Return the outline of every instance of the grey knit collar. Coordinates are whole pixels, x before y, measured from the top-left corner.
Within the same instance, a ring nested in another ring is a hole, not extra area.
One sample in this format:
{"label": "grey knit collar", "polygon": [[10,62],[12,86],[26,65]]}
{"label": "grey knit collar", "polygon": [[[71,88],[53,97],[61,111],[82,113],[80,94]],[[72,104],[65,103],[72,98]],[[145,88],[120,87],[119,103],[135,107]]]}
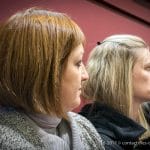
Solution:
{"label": "grey knit collar", "polygon": [[41,114],[27,114],[39,127],[44,128],[56,128],[61,121],[61,118],[55,117],[57,116],[52,116]]}

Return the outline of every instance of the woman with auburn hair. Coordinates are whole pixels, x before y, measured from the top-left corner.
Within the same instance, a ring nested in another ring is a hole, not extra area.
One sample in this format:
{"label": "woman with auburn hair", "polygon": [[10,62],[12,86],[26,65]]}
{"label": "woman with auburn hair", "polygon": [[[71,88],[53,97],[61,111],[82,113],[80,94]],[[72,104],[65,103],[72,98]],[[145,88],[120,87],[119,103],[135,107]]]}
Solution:
{"label": "woman with auburn hair", "polygon": [[80,103],[81,86],[81,82],[89,78],[82,61],[84,50],[83,46],[85,38],[83,33],[77,24],[68,16],[62,13],[49,11],[36,8],[30,8],[19,12],[12,16],[0,26],[0,106],[0,150],[7,150],[14,149],[47,150],[51,149],[56,150],[77,150],[104,149],[99,135],[91,123],[83,117],[70,111],[77,107]]}
{"label": "woman with auburn hair", "polygon": [[93,104],[88,104],[82,108],[80,114],[86,117],[94,124],[102,138],[104,142],[106,150],[114,149],[117,150],[121,150],[125,149],[127,150],[135,148],[138,144],[139,139],[146,133],[146,129],[140,124],[138,111],[141,104],[146,101],[150,101],[150,51],[148,45],[139,37],[132,35],[113,35],[105,39],[94,48],[91,53],[88,60],[87,65],[87,71],[89,75],[89,79],[83,83],[83,87],[82,94],[85,98],[93,101]]}

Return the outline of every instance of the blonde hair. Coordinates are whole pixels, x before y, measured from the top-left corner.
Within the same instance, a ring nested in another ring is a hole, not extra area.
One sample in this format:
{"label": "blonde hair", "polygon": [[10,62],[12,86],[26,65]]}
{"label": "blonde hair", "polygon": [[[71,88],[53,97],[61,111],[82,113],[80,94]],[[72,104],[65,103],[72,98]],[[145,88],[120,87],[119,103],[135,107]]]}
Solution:
{"label": "blonde hair", "polygon": [[87,64],[87,71],[89,75],[89,80],[85,81],[83,85],[82,95],[86,98],[95,101],[105,104],[114,108],[114,109],[127,116],[129,116],[132,105],[132,70],[136,61],[137,57],[136,54],[138,50],[138,48],[143,48],[147,47],[147,44],[140,38],[136,36],[130,35],[114,35],[107,38],[102,41],[100,45],[98,45],[91,51]]}
{"label": "blonde hair", "polygon": [[44,10],[37,8],[30,8],[28,9],[17,13],[10,17],[6,22],[1,25],[0,34],[0,97],[0,105],[17,107],[18,108],[22,108],[26,111],[29,111],[47,114],[55,114],[59,116],[65,116],[62,106],[60,98],[61,82],[62,74],[64,69],[69,55],[74,48],[80,44],[84,43],[85,38],[83,33],[77,24],[69,17],[66,14]]}

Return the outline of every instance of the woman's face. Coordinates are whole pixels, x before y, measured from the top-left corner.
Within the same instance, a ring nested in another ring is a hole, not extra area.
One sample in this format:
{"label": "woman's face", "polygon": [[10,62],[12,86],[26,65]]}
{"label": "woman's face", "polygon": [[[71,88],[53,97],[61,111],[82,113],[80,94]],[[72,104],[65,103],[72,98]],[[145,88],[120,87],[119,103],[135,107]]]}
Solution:
{"label": "woman's face", "polygon": [[140,103],[144,102],[145,101],[150,101],[150,52],[149,50],[145,48],[146,49],[142,48],[144,49],[139,49],[139,51],[137,55],[138,56],[137,60],[133,69],[133,95],[134,97],[132,98]]}
{"label": "woman's face", "polygon": [[86,71],[83,62],[82,64],[82,59],[84,51],[82,44],[78,46],[71,52],[71,53],[68,58],[68,60],[66,68],[64,71],[64,73],[62,79],[61,88],[62,86],[61,94],[61,98],[65,111],[69,111],[79,106],[81,99],[80,101],[81,87],[81,81],[88,79],[88,75]]}

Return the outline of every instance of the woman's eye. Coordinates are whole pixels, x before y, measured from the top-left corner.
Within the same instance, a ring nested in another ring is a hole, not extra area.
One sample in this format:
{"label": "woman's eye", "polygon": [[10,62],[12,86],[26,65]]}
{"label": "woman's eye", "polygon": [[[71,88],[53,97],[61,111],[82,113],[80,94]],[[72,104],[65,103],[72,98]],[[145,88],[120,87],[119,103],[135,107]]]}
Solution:
{"label": "woman's eye", "polygon": [[150,71],[150,67],[148,67],[144,68],[148,71]]}
{"label": "woman's eye", "polygon": [[145,65],[144,68],[145,70],[150,71],[150,65]]}
{"label": "woman's eye", "polygon": [[78,61],[80,62],[77,62],[76,66],[81,67],[82,65],[82,61]]}

